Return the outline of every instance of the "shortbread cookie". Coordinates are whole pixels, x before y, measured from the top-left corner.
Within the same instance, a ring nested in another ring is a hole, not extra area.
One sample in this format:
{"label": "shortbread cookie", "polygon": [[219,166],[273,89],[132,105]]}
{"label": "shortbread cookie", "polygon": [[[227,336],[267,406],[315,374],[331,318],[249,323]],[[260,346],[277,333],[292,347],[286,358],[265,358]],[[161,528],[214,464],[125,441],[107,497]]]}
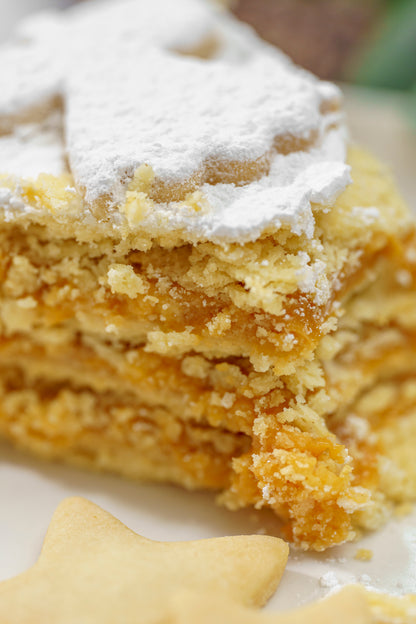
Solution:
{"label": "shortbread cookie", "polygon": [[[333,596],[307,606],[285,613],[264,613],[257,610],[245,608],[222,597],[192,594],[188,592],[182,592],[172,598],[171,613],[163,620],[163,624],[237,624],[335,624],[381,624],[381,620],[377,621],[373,615],[364,591],[359,586],[351,586],[343,589]],[[396,624],[408,624],[403,619]]]}
{"label": "shortbread cookie", "polygon": [[340,624],[414,624],[416,620],[416,595],[396,596],[367,591],[360,585],[351,585],[344,588],[329,597],[304,607],[287,612],[273,614],[243,607],[223,597],[193,594],[189,592],[180,592],[172,597],[170,612],[163,620],[163,624],[223,624],[332,624],[336,622]]}
{"label": "shortbread cookie", "polygon": [[1,250],[0,435],[40,456],[124,475],[219,491],[219,501],[233,509],[251,505],[271,508],[284,523],[285,536],[302,548],[322,549],[355,538],[361,529],[377,528],[388,518],[394,504],[411,500],[416,494],[416,472],[412,458],[416,433],[416,289],[416,248],[413,222],[385,168],[347,141],[339,89],[299,69],[230,16],[199,0],[120,1],[87,3],[64,14],[43,14],[24,23],[14,39],[0,50],[0,232]]}
{"label": "shortbread cookie", "polygon": [[0,621],[9,624],[22,624],[46,622],[57,624],[72,624],[77,621],[86,624],[111,624],[115,622],[148,624],[159,623],[166,612],[166,604],[174,594],[180,590],[199,592],[211,591],[247,605],[262,605],[275,591],[287,561],[288,547],[281,539],[264,536],[244,536],[215,538],[201,541],[162,543],[149,540],[134,533],[108,513],[85,499],[73,498],[64,501],[57,509],[50,525],[39,560],[32,569],[11,580],[0,583]]}

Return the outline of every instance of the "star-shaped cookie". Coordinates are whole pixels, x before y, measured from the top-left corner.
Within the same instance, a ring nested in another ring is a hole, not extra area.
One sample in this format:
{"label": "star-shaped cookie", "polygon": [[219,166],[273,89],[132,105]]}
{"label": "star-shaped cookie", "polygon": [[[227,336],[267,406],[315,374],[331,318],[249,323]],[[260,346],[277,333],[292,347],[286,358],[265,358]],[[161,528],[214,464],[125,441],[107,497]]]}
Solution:
{"label": "star-shaped cookie", "polygon": [[0,584],[0,622],[10,624],[113,624],[117,622],[125,624],[152,624],[161,621],[166,612],[166,605],[176,592],[183,590],[194,592],[213,592],[217,595],[225,595],[241,604],[262,605],[275,590],[287,561],[288,547],[281,539],[265,536],[247,536],[227,537],[187,542],[156,542],[137,535],[108,513],[85,499],[72,498],[64,501],[55,512],[38,562],[28,571],[12,579]]}
{"label": "star-shaped cookie", "polygon": [[[172,598],[170,611],[160,624],[306,624],[377,624],[382,622],[374,617],[365,590],[358,586],[350,586],[343,589],[338,593],[325,599],[286,613],[265,613],[239,605],[226,597],[213,595],[184,592],[177,594]],[[398,620],[398,624],[402,624],[403,620]]]}
{"label": "star-shaped cookie", "polygon": [[345,587],[335,594],[327,598],[288,612],[271,614],[243,606],[223,595],[198,594],[194,592],[181,591],[173,596],[165,616],[159,624],[352,624],[384,624],[388,622],[396,624],[416,624],[416,594],[410,594],[401,596],[385,594],[367,590],[362,585],[351,585]]}

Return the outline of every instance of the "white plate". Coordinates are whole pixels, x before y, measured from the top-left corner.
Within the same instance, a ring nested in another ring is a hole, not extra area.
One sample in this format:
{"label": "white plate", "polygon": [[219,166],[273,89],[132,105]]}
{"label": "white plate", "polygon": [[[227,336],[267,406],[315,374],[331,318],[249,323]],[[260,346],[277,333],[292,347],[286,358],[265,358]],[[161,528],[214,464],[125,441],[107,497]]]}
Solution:
{"label": "white plate", "polygon": [[[149,538],[164,541],[196,539],[226,535],[260,533],[277,534],[277,524],[272,514],[252,511],[230,512],[215,505],[213,495],[187,492],[175,487],[128,482],[111,476],[90,474],[62,466],[45,464],[25,456],[5,446],[0,445],[0,579],[11,577],[32,565],[38,556],[43,538],[54,510],[61,500],[68,496],[81,495],[93,501],[112,513],[133,530]],[[416,514],[391,522],[384,530],[366,537],[357,544],[350,544],[335,548],[323,554],[309,554],[292,552],[282,583],[268,606],[268,610],[282,610],[306,603],[324,595],[341,585],[353,582],[361,582],[374,588],[400,594],[416,590]],[[358,548],[370,548],[375,554],[369,563],[353,559]]]}

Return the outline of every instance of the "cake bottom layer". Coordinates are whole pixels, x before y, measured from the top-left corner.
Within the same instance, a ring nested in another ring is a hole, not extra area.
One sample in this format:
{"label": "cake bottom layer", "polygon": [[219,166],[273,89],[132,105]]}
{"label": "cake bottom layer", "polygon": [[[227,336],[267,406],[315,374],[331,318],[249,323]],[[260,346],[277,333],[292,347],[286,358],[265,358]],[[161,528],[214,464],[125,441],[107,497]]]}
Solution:
{"label": "cake bottom layer", "polygon": [[145,405],[131,397],[122,397],[110,392],[99,394],[87,389],[72,388],[61,385],[46,385],[38,384],[34,387],[22,386],[17,371],[3,372],[0,384],[0,435],[10,439],[22,448],[27,449],[48,460],[65,461],[97,470],[112,471],[127,477],[176,483],[188,488],[221,489],[228,485],[232,458],[249,449],[249,438],[243,434],[234,434],[228,431],[181,420],[165,408]]}
{"label": "cake bottom layer", "polygon": [[169,482],[191,489],[210,489],[220,492],[218,500],[232,509],[250,505],[270,507],[286,522],[286,535],[300,547],[319,550],[356,537],[357,531],[378,528],[387,520],[395,505],[412,501],[416,496],[416,467],[413,460],[416,435],[416,380],[412,377],[402,377],[377,383],[361,395],[341,417],[335,414],[327,419],[331,432],[319,438],[288,424],[259,420],[254,427],[256,437],[180,418],[163,407],[150,407],[112,392],[98,394],[84,389],[58,385],[22,386],[20,371],[2,371],[0,389],[0,435],[20,447],[46,459],[62,461],[96,470],[114,472],[129,478]]}

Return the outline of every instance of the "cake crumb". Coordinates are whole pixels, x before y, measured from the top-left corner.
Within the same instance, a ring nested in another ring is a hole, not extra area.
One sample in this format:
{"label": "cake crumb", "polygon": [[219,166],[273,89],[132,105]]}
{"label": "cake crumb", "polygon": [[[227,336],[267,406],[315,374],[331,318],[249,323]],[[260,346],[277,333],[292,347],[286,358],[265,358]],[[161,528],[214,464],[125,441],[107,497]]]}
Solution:
{"label": "cake crumb", "polygon": [[410,287],[412,283],[412,276],[410,272],[410,271],[403,269],[396,271],[395,276],[397,283],[401,285],[403,287]]}
{"label": "cake crumb", "polygon": [[18,298],[16,302],[18,307],[24,309],[32,309],[36,307],[37,305],[37,301],[31,296],[27,296],[27,297],[19,299]]}
{"label": "cake crumb", "polygon": [[114,264],[109,268],[107,276],[108,282],[113,294],[124,294],[133,299],[137,297],[138,294],[144,294],[148,291],[148,286],[143,279],[143,278],[135,274],[133,267],[129,265],[118,264]]}
{"label": "cake crumb", "polygon": [[373,555],[373,551],[369,549],[361,548],[359,548],[356,552],[354,556],[355,560],[365,561],[369,561],[372,559]]}

